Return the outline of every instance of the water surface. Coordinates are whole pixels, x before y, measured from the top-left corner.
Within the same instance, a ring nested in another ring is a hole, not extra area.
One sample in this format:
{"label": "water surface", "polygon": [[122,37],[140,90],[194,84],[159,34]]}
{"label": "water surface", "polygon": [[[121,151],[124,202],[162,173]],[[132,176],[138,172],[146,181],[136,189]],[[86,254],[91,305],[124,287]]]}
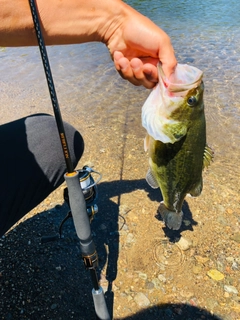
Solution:
{"label": "water surface", "polygon": [[[161,0],[142,1],[131,0],[127,2],[150,18],[170,35],[179,62],[192,64],[204,71],[206,113],[208,142],[215,151],[215,162],[212,170],[218,180],[219,184],[227,184],[230,189],[238,193],[240,176],[238,163],[240,154],[240,135],[239,131],[240,109],[239,97],[240,81],[240,2],[236,0],[205,1],[185,0],[171,1]],[[121,79],[115,70],[108,52],[103,44],[95,43],[78,45],[49,47],[48,52],[59,100],[64,118],[78,127],[86,135],[89,123],[109,127],[119,127],[119,123],[124,124],[122,134],[133,133],[137,138],[142,139],[145,133],[141,126],[141,106],[150,92],[143,88],[137,88]],[[29,113],[42,112],[52,113],[49,97],[38,48],[8,48],[0,50],[0,71],[1,75],[0,84],[1,123],[12,120]]]}

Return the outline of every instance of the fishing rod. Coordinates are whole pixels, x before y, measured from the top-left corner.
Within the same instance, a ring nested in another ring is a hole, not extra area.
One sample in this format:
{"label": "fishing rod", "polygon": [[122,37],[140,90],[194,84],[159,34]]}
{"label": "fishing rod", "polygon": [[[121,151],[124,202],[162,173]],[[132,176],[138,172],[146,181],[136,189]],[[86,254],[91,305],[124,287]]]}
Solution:
{"label": "fishing rod", "polygon": [[[74,170],[74,167],[71,159],[61,114],[50,66],[47,51],[41,29],[39,15],[37,8],[36,1],[34,0],[29,0],[29,3],[31,11],[39,48],[45,73],[50,95],[55,118],[61,143],[62,148],[67,170],[67,172],[64,176],[68,190],[69,204],[77,235],[80,241],[80,247],[85,268],[90,271],[93,286],[92,293],[96,315],[98,319],[105,320],[110,320],[110,318],[105,299],[103,290],[99,283],[96,269],[98,265],[98,258],[94,243],[92,239],[89,216],[87,210],[86,203],[80,181],[79,172]],[[86,171],[90,171],[88,168]]]}

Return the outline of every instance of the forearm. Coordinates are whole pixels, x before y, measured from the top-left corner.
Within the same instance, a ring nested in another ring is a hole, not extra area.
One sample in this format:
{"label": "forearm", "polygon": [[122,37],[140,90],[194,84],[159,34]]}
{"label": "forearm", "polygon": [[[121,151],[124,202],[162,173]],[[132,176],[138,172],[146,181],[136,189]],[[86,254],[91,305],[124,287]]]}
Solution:
{"label": "forearm", "polygon": [[[111,34],[118,28],[125,16],[128,6],[120,0],[36,0],[40,16],[45,41],[47,45],[64,44],[70,44],[94,41],[101,41],[106,43]],[[0,46],[29,46],[37,44],[28,0],[8,1],[10,0],[0,0]]]}

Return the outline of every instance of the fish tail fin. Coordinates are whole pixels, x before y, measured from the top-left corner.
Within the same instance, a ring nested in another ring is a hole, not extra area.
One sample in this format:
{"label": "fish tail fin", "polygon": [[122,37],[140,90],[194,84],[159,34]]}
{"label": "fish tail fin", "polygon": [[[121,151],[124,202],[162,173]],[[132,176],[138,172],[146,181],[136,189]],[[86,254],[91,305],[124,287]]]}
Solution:
{"label": "fish tail fin", "polygon": [[169,229],[178,230],[180,229],[182,222],[183,212],[177,212],[169,210],[164,204],[164,202],[162,201],[159,206],[158,211],[160,214],[164,222]]}

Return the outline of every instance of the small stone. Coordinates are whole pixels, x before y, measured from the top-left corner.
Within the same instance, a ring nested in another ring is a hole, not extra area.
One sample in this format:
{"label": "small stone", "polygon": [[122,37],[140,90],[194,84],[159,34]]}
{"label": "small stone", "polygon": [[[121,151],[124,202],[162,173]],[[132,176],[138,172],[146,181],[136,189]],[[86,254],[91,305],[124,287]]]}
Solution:
{"label": "small stone", "polygon": [[219,281],[223,280],[224,278],[224,274],[223,274],[217,270],[216,269],[212,269],[208,271],[207,274],[208,276],[214,280]]}
{"label": "small stone", "polygon": [[234,261],[232,264],[232,269],[234,270],[238,270],[238,264]]}
{"label": "small stone", "polygon": [[52,304],[51,307],[52,311],[53,310],[57,308],[57,304]]}
{"label": "small stone", "polygon": [[183,222],[185,225],[186,226],[190,226],[191,225],[191,221],[189,220],[183,220]]}
{"label": "small stone", "polygon": [[140,272],[139,271],[139,275],[138,275],[140,279],[145,280],[147,280],[147,274]]}
{"label": "small stone", "polygon": [[240,243],[240,232],[235,233],[232,237],[231,235],[230,239],[235,241],[239,243]]}
{"label": "small stone", "polygon": [[234,262],[234,258],[230,256],[231,257],[226,257],[226,261],[230,263],[233,263]]}
{"label": "small stone", "polygon": [[158,274],[158,278],[161,282],[165,283],[166,282],[166,278],[161,274],[159,276]]}
{"label": "small stone", "polygon": [[228,293],[238,294],[238,290],[233,286],[229,285],[224,285],[224,290]]}
{"label": "small stone", "polygon": [[207,308],[211,310],[212,310],[217,307],[218,307],[219,304],[218,303],[215,299],[211,298],[209,298],[206,300]]}
{"label": "small stone", "polygon": [[199,263],[204,264],[209,261],[209,258],[208,257],[204,257],[196,255],[195,258]]}
{"label": "small stone", "polygon": [[200,265],[196,265],[192,267],[194,268],[192,270],[194,274],[199,274],[202,270],[202,266]]}
{"label": "small stone", "polygon": [[127,244],[130,244],[134,242],[134,235],[131,233],[130,232],[127,236],[126,241]]}
{"label": "small stone", "polygon": [[152,283],[153,283],[155,288],[158,290],[162,290],[163,288],[163,286],[159,279],[155,278],[153,280],[152,278]]}
{"label": "small stone", "polygon": [[150,301],[149,300],[143,293],[139,292],[139,294],[138,292],[134,298],[135,302],[139,305],[138,306],[142,307],[146,307],[150,305]]}
{"label": "small stone", "polygon": [[146,289],[150,290],[154,288],[154,283],[150,281],[146,281],[145,286]]}
{"label": "small stone", "polygon": [[179,241],[177,243],[178,247],[182,250],[185,251],[189,249],[192,244],[193,243],[189,240],[183,237],[181,237]]}

